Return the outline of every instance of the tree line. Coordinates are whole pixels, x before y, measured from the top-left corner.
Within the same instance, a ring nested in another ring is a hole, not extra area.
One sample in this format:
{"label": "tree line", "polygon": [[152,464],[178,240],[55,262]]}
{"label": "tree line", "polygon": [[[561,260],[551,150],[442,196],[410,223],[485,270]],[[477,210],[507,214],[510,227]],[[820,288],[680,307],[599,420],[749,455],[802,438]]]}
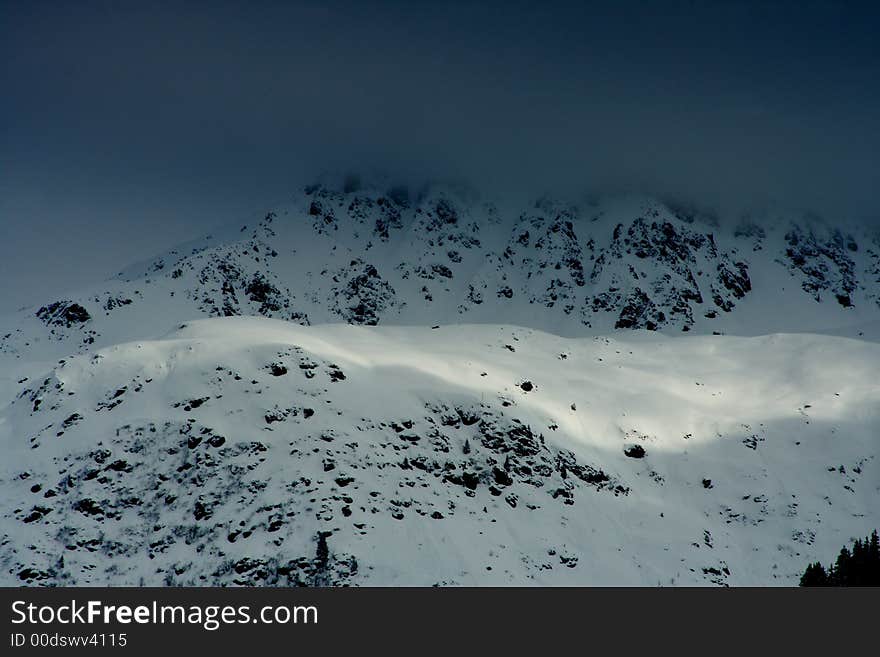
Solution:
{"label": "tree line", "polygon": [[857,539],[850,548],[844,546],[839,553],[835,562],[829,565],[827,570],[819,561],[808,565],[800,580],[800,586],[880,586],[880,542],[877,530],[874,530],[871,535],[863,540]]}

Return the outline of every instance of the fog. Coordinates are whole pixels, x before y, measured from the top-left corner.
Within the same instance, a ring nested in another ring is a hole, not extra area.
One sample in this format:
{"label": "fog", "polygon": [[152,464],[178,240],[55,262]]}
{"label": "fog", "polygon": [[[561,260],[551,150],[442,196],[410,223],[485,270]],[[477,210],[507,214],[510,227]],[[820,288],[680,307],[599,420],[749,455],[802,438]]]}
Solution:
{"label": "fog", "polygon": [[103,277],[133,260],[232,220],[246,220],[289,197],[297,187],[324,170],[380,170],[404,179],[462,178],[492,194],[638,190],[714,207],[752,207],[770,203],[811,209],[833,218],[876,221],[880,166],[880,56],[876,47],[880,10],[866,3],[724,2],[655,2],[535,3],[280,2],[212,3],[182,8],[180,3],[102,3],[9,2],[0,7],[0,72],[4,99],[0,106],[0,313]]}

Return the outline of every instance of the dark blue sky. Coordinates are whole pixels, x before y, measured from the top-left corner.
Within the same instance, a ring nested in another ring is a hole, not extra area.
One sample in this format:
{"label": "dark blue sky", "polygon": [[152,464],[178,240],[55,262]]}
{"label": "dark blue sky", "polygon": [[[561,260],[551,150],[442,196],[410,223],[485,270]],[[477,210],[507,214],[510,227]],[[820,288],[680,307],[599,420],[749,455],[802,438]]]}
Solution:
{"label": "dark blue sky", "polygon": [[754,203],[768,199],[850,215],[876,217],[880,140],[880,10],[875,2],[601,2],[597,3],[333,2],[0,2],[0,278],[0,311],[35,302],[111,273],[130,261],[208,230],[215,224],[248,219],[287,197],[295,186],[325,169],[379,168],[399,176],[464,177],[493,190],[633,187],[688,196],[701,203]]}

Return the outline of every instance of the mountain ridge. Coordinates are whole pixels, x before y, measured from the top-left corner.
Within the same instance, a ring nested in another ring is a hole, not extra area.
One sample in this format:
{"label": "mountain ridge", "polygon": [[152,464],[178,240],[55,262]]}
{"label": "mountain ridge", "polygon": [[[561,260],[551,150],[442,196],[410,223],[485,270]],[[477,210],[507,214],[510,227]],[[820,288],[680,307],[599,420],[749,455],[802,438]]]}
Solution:
{"label": "mountain ridge", "polygon": [[341,321],[360,324],[424,324],[491,321],[529,326],[571,336],[607,333],[621,328],[749,334],[817,330],[849,324],[867,324],[880,319],[880,235],[869,229],[845,231],[823,224],[812,215],[794,215],[762,223],[755,217],[725,224],[716,217],[645,197],[623,196],[579,205],[546,199],[502,212],[497,204],[435,185],[413,201],[400,189],[359,188],[347,192],[319,185],[307,187],[290,205],[267,213],[260,221],[194,241],[148,260],[85,292],[55,300],[55,311],[76,303],[75,314],[90,321],[58,321],[49,303],[1,319],[0,351],[16,351],[26,338],[38,337],[100,341],[105,325],[143,305],[157,307],[183,321],[192,317],[255,314],[305,323]]}
{"label": "mountain ridge", "polygon": [[758,585],[795,584],[805,566],[880,523],[879,409],[880,237],[867,227],[843,230],[803,214],[727,219],[644,196],[620,196],[574,203],[547,197],[525,204],[486,200],[464,188],[435,185],[418,194],[351,181],[312,185],[256,222],[224,229],[131,266],[104,283],[0,318],[0,491],[6,504],[0,517],[0,580],[9,584],[431,585],[500,584]]}

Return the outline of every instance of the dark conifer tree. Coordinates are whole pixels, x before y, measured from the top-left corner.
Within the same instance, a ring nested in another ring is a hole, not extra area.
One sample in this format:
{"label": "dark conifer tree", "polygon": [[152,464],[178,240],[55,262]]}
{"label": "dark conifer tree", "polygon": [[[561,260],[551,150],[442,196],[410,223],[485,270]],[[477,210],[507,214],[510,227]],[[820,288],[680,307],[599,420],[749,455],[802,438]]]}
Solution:
{"label": "dark conifer tree", "polygon": [[850,585],[851,573],[851,565],[852,557],[848,548],[844,546],[838,555],[835,565],[835,570],[839,586],[846,586]]}
{"label": "dark conifer tree", "polygon": [[327,541],[327,537],[330,532],[319,531],[316,536],[317,540],[316,553],[313,563],[312,585],[317,587],[330,585],[329,558],[329,547]]}

